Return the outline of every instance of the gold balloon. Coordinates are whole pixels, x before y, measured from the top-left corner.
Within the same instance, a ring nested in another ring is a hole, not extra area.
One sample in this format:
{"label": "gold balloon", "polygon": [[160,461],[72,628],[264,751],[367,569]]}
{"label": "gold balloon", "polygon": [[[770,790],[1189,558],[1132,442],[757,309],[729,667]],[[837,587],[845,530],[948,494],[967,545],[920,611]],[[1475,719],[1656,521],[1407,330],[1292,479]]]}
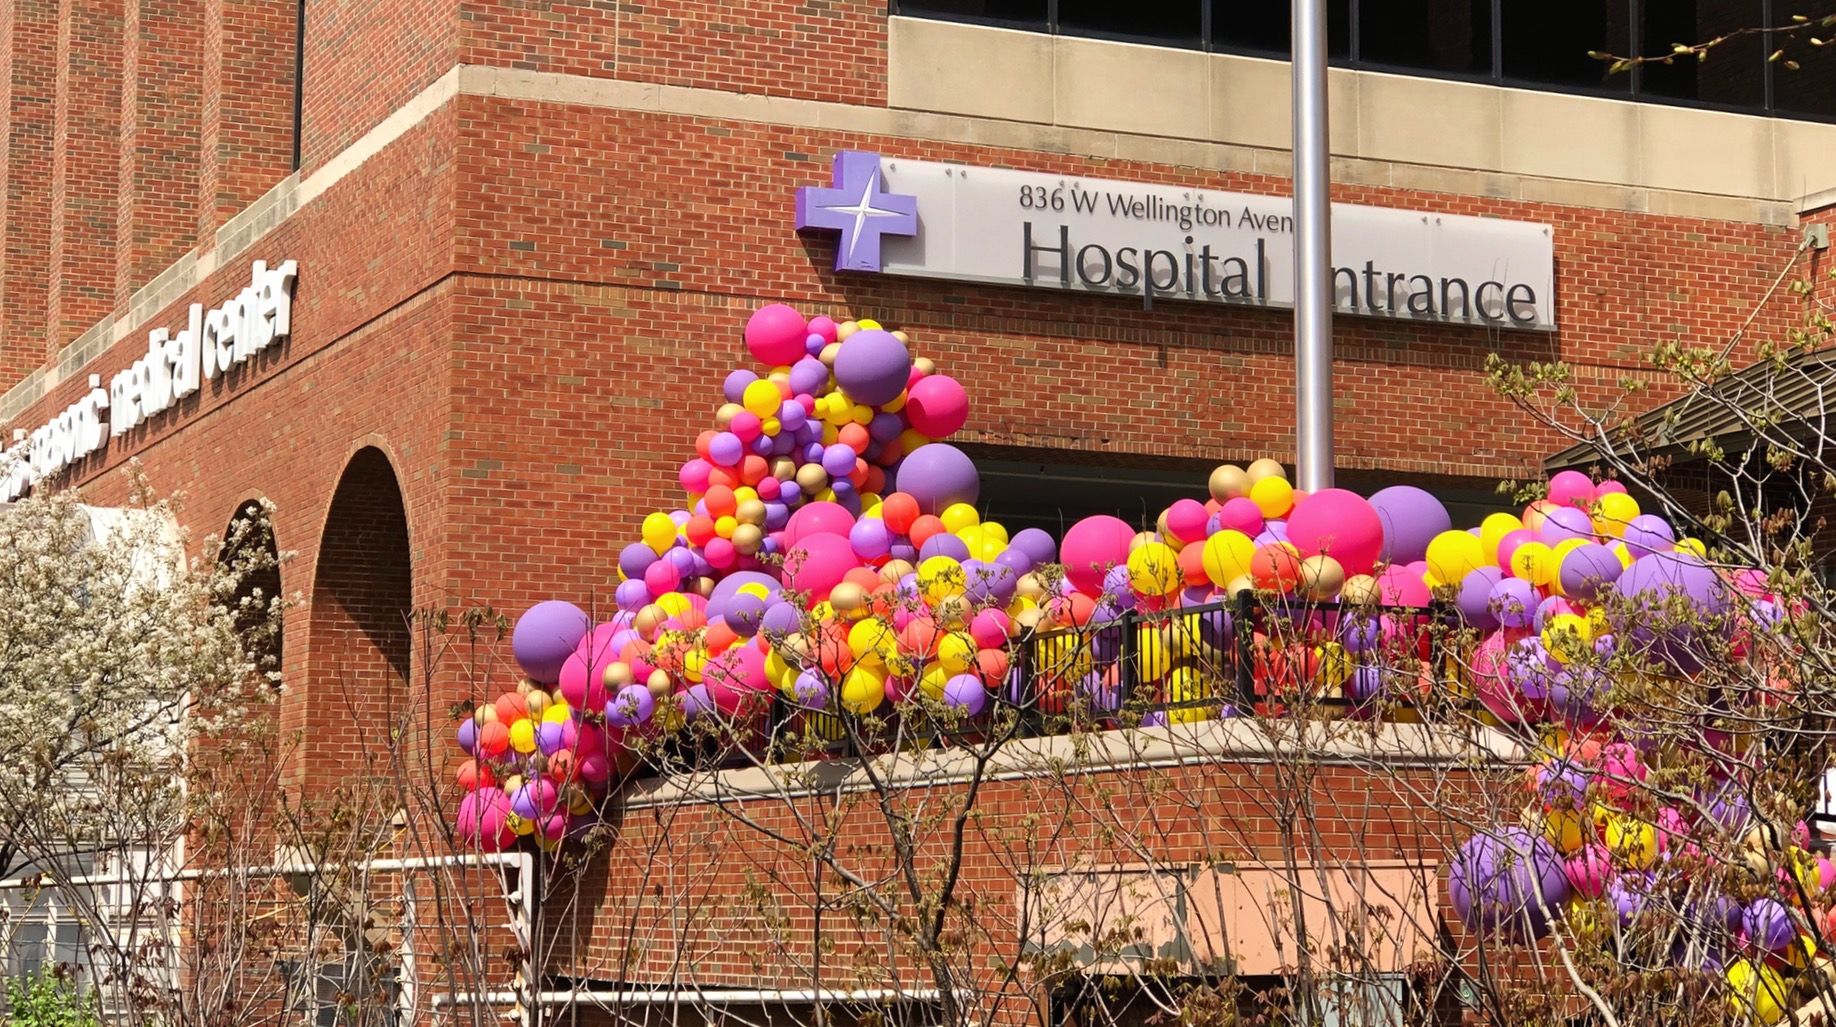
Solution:
{"label": "gold balloon", "polygon": [[857,321],[850,320],[837,325],[836,336],[838,342],[845,340],[861,329]]}
{"label": "gold balloon", "polygon": [[[839,341],[824,346],[819,355],[821,362],[832,369],[835,362],[836,356],[839,351],[841,343]],[[847,338],[838,332],[838,340]]]}
{"label": "gold balloon", "polygon": [[654,678],[646,683],[646,689],[654,699],[664,699],[673,693],[673,685],[669,680],[658,681],[654,680]]}
{"label": "gold balloon", "polygon": [[1167,523],[1167,515],[1168,511],[1164,510],[1157,516],[1155,530],[1162,538],[1172,538],[1172,533],[1168,530]]}
{"label": "gold balloon", "polygon": [[661,669],[655,669],[646,681],[646,688],[656,694],[660,689],[666,692],[672,688],[672,681],[668,672]]}
{"label": "gold balloon", "polygon": [[1016,595],[1023,596],[1036,601],[1046,595],[1046,588],[1035,574],[1029,573],[1021,576],[1016,585]]}
{"label": "gold balloon", "polygon": [[499,718],[494,703],[482,703],[474,708],[473,719],[479,727],[498,722]]}
{"label": "gold balloon", "polygon": [[900,559],[894,559],[888,561],[880,570],[880,576],[883,581],[896,584],[907,574],[915,573],[915,566],[908,561]]}
{"label": "gold balloon", "polygon": [[773,459],[770,465],[772,476],[782,482],[787,482],[793,480],[799,466],[798,462],[794,458],[787,456],[781,456]]}
{"label": "gold balloon", "polygon": [[1214,469],[1209,479],[1208,488],[1212,498],[1220,504],[1230,499],[1247,496],[1250,485],[1246,472],[1241,468],[1233,464],[1224,464]]}
{"label": "gold balloon", "polygon": [[1160,541],[1153,532],[1148,532],[1144,531],[1136,534],[1131,541],[1129,545],[1129,552],[1133,553],[1142,546],[1151,543]]}
{"label": "gold balloon", "polygon": [[1233,599],[1240,594],[1246,591],[1253,592],[1255,587],[1252,578],[1248,575],[1241,575],[1231,580],[1225,587],[1226,594]]}
{"label": "gold balloon", "polygon": [[913,361],[913,366],[927,376],[936,373],[937,368],[935,363],[932,359],[925,357],[916,357]]}
{"label": "gold balloon", "polygon": [[796,482],[803,492],[813,495],[829,485],[829,476],[820,464],[811,463],[803,466],[795,473]]}
{"label": "gold balloon", "polygon": [[1376,579],[1369,575],[1354,575],[1344,580],[1340,593],[1342,601],[1352,605],[1377,605],[1381,599],[1381,589]]}
{"label": "gold balloon", "polygon": [[602,683],[608,691],[614,691],[635,682],[634,672],[629,665],[621,661],[616,661],[607,665],[602,673]]}
{"label": "gold balloon", "polygon": [[682,589],[686,592],[690,590],[704,598],[710,598],[716,583],[712,577],[700,577],[693,579],[692,589]]}
{"label": "gold balloon", "polygon": [[544,713],[552,701],[548,693],[540,690],[533,690],[525,696],[525,708],[527,716],[533,720],[540,721]]}
{"label": "gold balloon", "polygon": [[904,330],[896,330],[889,333],[903,344],[909,346],[910,342],[910,337]]}
{"label": "gold balloon", "polygon": [[516,687],[517,694],[525,696],[540,686],[530,678],[525,677],[519,681]]}
{"label": "gold balloon", "polygon": [[739,523],[750,525],[764,525],[767,514],[765,503],[757,499],[748,499],[738,503],[734,516]]}
{"label": "gold balloon", "polygon": [[734,529],[731,541],[736,550],[740,555],[749,556],[756,554],[762,547],[764,539],[764,531],[760,526],[752,524],[742,524]]}
{"label": "gold balloon", "polygon": [[1030,607],[1021,611],[1013,617],[1013,621],[1020,629],[1033,629],[1038,627],[1044,616],[1044,611],[1038,607]]}
{"label": "gold balloon", "polygon": [[669,614],[660,606],[653,603],[641,608],[633,619],[633,628],[638,632],[639,636],[647,641],[654,641],[663,623],[669,619]]}
{"label": "gold balloon", "polygon": [[972,614],[973,609],[966,595],[959,594],[945,597],[933,604],[933,617],[937,623],[952,628],[961,627]]}
{"label": "gold balloon", "polygon": [[1311,598],[1321,601],[1328,601],[1338,595],[1346,582],[1344,570],[1336,559],[1325,555],[1314,555],[1302,560],[1300,566],[1300,582],[1303,589]]}
{"label": "gold balloon", "polygon": [[737,403],[726,403],[719,407],[715,415],[715,424],[717,429],[726,430],[730,425],[734,417],[744,411],[744,407]]}
{"label": "gold balloon", "polygon": [[866,592],[858,583],[844,581],[834,586],[830,594],[829,602],[836,611],[846,614],[857,612],[866,604]]}
{"label": "gold balloon", "polygon": [[1286,480],[1287,476],[1285,470],[1279,462],[1270,458],[1263,458],[1255,461],[1245,470],[1248,481],[1251,486],[1262,479],[1272,477]]}

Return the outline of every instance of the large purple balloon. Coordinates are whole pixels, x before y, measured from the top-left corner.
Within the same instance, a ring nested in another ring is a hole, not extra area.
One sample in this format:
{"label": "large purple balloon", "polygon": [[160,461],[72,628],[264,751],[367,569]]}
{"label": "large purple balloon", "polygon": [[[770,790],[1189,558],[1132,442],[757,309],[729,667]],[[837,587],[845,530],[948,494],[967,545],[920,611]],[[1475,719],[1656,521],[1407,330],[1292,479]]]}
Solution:
{"label": "large purple balloon", "polygon": [[1053,562],[1057,559],[1058,546],[1050,534],[1038,528],[1025,528],[1014,534],[1007,545],[1010,550],[1018,550],[1026,555],[1034,566]]}
{"label": "large purple balloon", "polygon": [[904,344],[889,332],[877,329],[865,329],[856,332],[842,343],[836,354],[833,369],[836,382],[856,402],[877,406],[891,402],[904,391],[911,372],[911,358]]}
{"label": "large purple balloon", "polygon": [[760,586],[771,596],[781,595],[782,589],[777,580],[763,573],[752,571],[737,571],[730,574],[717,583],[709,596],[706,612],[708,619],[720,618],[731,620],[729,616],[729,605],[742,587],[750,584]]}
{"label": "large purple balloon", "polygon": [[1451,517],[1440,501],[1427,492],[1414,486],[1399,485],[1382,489],[1369,498],[1370,505],[1376,509],[1383,528],[1383,543],[1381,558],[1387,563],[1404,564],[1425,558],[1429,544],[1435,536],[1452,529]]}
{"label": "large purple balloon", "polygon": [[1653,554],[1647,558],[1635,561],[1616,581],[1619,593],[1649,608],[1665,603],[1670,596],[1684,595],[1697,611],[1715,616],[1725,612],[1729,601],[1727,591],[1716,571],[1694,554],[1667,552]]}
{"label": "large purple balloon", "polygon": [[1552,547],[1571,539],[1584,539],[1591,540],[1595,537],[1591,519],[1585,511],[1572,507],[1561,507],[1547,512],[1546,518],[1541,529],[1541,541]]}
{"label": "large purple balloon", "polygon": [[1473,627],[1483,631],[1488,631],[1499,626],[1499,619],[1493,611],[1490,602],[1493,590],[1503,579],[1503,571],[1493,565],[1472,570],[1463,580],[1455,604],[1465,622]]}
{"label": "large purple balloon", "polygon": [[1532,626],[1536,610],[1542,599],[1533,585],[1526,580],[1515,578],[1504,578],[1492,587],[1488,604],[1500,624],[1508,628],[1528,628]]}
{"label": "large purple balloon", "polygon": [[1606,546],[1590,542],[1574,548],[1564,557],[1559,573],[1563,591],[1568,597],[1586,602],[1593,599],[1602,585],[1616,581],[1625,570],[1617,556]]}
{"label": "large purple balloon", "polygon": [[1475,835],[1457,852],[1450,870],[1448,889],[1453,909],[1475,931],[1501,931],[1520,937],[1540,937],[1571,892],[1560,855],[1546,839],[1523,828],[1509,828],[1493,833],[1486,832]]}
{"label": "large purple balloon", "polygon": [[932,443],[920,447],[907,455],[898,466],[898,488],[916,500],[924,513],[936,515],[955,503],[976,504],[980,491],[979,475],[972,460],[960,450],[948,443]]}
{"label": "large purple balloon", "polygon": [[579,607],[565,601],[551,600],[536,604],[518,619],[513,633],[512,644],[513,657],[530,679],[550,685],[558,680],[561,667],[574,652],[591,627],[591,621]]}
{"label": "large purple balloon", "polygon": [[1671,551],[1676,541],[1675,533],[1669,524],[1661,517],[1651,514],[1640,514],[1629,521],[1622,537],[1631,555],[1637,560],[1651,554]]}
{"label": "large purple balloon", "polygon": [[1767,952],[1780,950],[1787,946],[1797,935],[1790,912],[1784,905],[1771,898],[1760,898],[1749,904],[1743,912],[1742,925],[1749,940]]}

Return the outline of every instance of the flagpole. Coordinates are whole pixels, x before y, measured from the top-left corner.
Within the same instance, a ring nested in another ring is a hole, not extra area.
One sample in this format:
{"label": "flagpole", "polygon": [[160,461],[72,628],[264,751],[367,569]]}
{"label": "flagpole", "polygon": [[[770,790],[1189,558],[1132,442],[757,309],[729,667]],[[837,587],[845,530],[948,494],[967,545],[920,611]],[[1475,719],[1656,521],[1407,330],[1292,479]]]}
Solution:
{"label": "flagpole", "polygon": [[1326,0],[1292,0],[1293,201],[1295,230],[1296,480],[1300,489],[1310,492],[1332,487],[1334,478],[1332,382],[1332,285],[1330,231]]}

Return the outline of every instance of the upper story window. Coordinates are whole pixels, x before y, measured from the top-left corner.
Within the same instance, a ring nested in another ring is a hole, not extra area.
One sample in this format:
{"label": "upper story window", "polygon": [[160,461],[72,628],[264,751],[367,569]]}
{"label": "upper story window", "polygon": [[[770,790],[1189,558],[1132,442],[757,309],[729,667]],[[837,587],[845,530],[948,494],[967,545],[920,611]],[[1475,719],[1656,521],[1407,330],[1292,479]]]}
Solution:
{"label": "upper story window", "polygon": [[[1609,65],[1588,53],[1665,55],[1677,44],[1701,43],[1733,32],[1787,26],[1798,14],[1814,19],[1836,13],[1834,0],[1327,0],[1330,56],[1338,66],[1489,82],[1501,85],[1590,94],[1816,120],[1836,120],[1836,54],[1809,45],[1814,32],[1748,32],[1717,45],[1704,62],[1687,56],[1609,75]],[[962,0],[890,0],[892,14],[993,24],[1017,29],[1257,56],[1285,57],[1288,52],[1290,5],[1282,0]]]}

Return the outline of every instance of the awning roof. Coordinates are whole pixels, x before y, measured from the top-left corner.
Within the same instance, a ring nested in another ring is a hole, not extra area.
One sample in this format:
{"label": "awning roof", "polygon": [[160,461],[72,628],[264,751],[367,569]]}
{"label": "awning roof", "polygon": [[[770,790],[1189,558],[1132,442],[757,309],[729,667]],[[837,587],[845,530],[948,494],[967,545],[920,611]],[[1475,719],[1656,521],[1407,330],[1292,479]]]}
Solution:
{"label": "awning roof", "polygon": [[[1738,451],[1753,441],[1757,429],[1768,429],[1800,441],[1824,435],[1836,410],[1836,348],[1794,354],[1781,360],[1766,359],[1640,416],[1636,424],[1646,440],[1643,453],[1683,456],[1694,443],[1712,441],[1725,450]],[[1596,446],[1580,443],[1544,460],[1547,472],[1585,466],[1598,460]]]}

